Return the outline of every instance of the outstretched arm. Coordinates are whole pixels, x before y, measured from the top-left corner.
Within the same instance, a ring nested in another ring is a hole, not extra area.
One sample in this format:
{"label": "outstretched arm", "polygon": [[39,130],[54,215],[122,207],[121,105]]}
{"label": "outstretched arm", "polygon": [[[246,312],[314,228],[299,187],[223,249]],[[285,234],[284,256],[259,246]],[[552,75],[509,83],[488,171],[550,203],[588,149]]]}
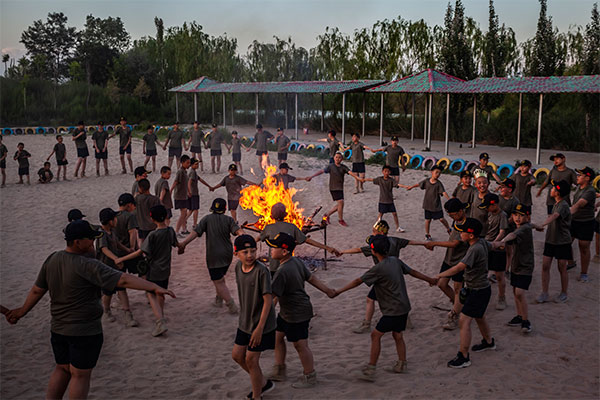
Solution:
{"label": "outstretched arm", "polygon": [[9,311],[6,315],[7,320],[12,324],[15,324],[33,308],[45,294],[47,291],[47,289],[43,289],[35,285],[33,285],[29,292],[27,297],[23,305],[19,308]]}
{"label": "outstretched arm", "polygon": [[344,292],[360,286],[363,282],[360,278],[356,278],[350,282],[342,288],[338,290],[336,290],[334,289],[336,293],[336,296],[343,293]]}
{"label": "outstretched arm", "polygon": [[437,275],[437,278],[451,277],[457,273],[458,273],[466,268],[466,264],[459,262],[458,264],[451,268]]}
{"label": "outstretched arm", "polygon": [[425,275],[418,271],[413,269],[408,273],[413,277],[422,280],[426,282],[431,286],[435,285],[437,284],[438,278],[428,277],[430,276]]}
{"label": "outstretched arm", "polygon": [[309,283],[316,288],[324,293],[329,297],[331,298],[335,297],[335,290],[329,287],[317,278],[316,278],[314,274],[308,279],[308,283]]}
{"label": "outstretched arm", "polygon": [[308,178],[311,179],[315,178],[315,177],[320,175],[324,173],[324,170],[320,170],[318,171]]}

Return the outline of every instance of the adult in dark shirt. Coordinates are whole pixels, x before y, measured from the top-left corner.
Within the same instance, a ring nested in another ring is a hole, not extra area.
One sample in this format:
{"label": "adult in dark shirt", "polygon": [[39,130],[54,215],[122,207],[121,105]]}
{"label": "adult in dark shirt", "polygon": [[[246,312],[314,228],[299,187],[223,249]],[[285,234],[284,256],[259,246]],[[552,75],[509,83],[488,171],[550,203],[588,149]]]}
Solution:
{"label": "adult in dark shirt", "polygon": [[[217,124],[213,123],[211,132],[206,142],[205,147],[210,149],[211,163],[211,167],[212,173],[220,172],[222,149],[223,135],[218,130]],[[215,162],[216,164],[216,170],[215,167]]]}
{"label": "adult in dark shirt", "polygon": [[185,136],[184,132],[179,129],[179,123],[180,122],[176,121],[173,126],[172,130],[170,130],[168,134],[165,142],[162,149],[166,151],[167,145],[169,149],[168,156],[168,165],[170,169],[174,158],[175,158],[177,167],[179,169],[181,164],[180,159],[182,155],[182,151],[187,149],[185,142]]}
{"label": "adult in dark shirt", "polygon": [[73,131],[72,135],[72,139],[75,143],[77,152],[77,161],[74,174],[74,178],[78,176],[80,166],[82,170],[81,174],[81,178],[85,176],[86,162],[87,157],[89,156],[89,152],[87,147],[86,140],[87,136],[84,121],[79,121],[77,128]]}
{"label": "adult in dark shirt", "polygon": [[92,371],[98,359],[103,341],[101,318],[103,310],[100,303],[101,289],[113,290],[117,287],[127,288],[152,292],[158,296],[168,295],[175,297],[173,291],[163,289],[155,284],[112,268],[95,259],[83,256],[94,251],[94,241],[101,233],[95,230],[85,220],[78,220],[69,224],[65,230],[66,249],[52,253],[46,260],[22,307],[9,311],[6,317],[11,324],[15,324],[39,302],[46,292],[50,292],[51,328],[51,340],[56,366],[50,378],[46,393],[46,399],[62,399],[68,387],[68,397],[74,399],[85,399],[88,395]]}
{"label": "adult in dark shirt", "polygon": [[127,122],[125,117],[120,117],[120,124],[116,127],[114,133],[108,137],[111,138],[119,134],[119,150],[120,158],[122,169],[122,173],[125,174],[127,173],[125,161],[125,155],[127,155],[128,164],[132,173],[133,173],[133,165],[131,156],[132,146],[131,147],[132,135],[131,128],[127,126]]}
{"label": "adult in dark shirt", "polygon": [[[551,155],[549,159],[555,164],[544,182],[537,192],[536,197],[540,197],[543,190],[550,185],[551,186],[553,181],[556,182],[563,180],[565,180],[571,187],[577,184],[577,177],[575,171],[572,169],[567,167],[565,154],[558,153]],[[553,208],[555,201],[551,195],[551,191],[549,188],[546,201],[547,209],[547,214],[549,215],[553,214]],[[566,201],[569,206],[571,205],[570,196],[567,196]]]}

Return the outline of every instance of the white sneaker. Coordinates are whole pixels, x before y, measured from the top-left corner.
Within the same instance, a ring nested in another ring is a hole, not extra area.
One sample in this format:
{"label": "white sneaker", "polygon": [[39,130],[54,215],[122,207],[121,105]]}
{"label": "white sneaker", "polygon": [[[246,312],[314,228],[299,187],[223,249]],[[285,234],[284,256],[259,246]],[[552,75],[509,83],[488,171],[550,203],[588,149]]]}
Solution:
{"label": "white sneaker", "polygon": [[403,233],[405,232],[405,229],[401,227],[398,227],[396,230],[396,232]]}

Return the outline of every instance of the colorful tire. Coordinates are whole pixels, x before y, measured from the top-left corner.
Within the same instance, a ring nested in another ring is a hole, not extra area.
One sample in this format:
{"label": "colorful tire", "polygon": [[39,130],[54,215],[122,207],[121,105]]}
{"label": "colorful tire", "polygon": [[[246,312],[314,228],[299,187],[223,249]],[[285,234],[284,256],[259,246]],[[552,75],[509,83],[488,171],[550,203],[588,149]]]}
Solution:
{"label": "colorful tire", "polygon": [[133,131],[134,130],[134,126],[130,124],[126,124],[127,128],[128,126],[130,130]]}
{"label": "colorful tire", "polygon": [[595,177],[592,183],[592,186],[598,191],[600,191],[600,175],[599,175]]}
{"label": "colorful tire", "polygon": [[497,170],[497,174],[501,177],[508,177],[512,176],[515,170],[515,167],[510,164],[503,164],[499,166]]}
{"label": "colorful tire", "polygon": [[304,144],[299,144],[297,148],[297,151],[300,151],[305,149],[306,147],[306,145]]}
{"label": "colorful tire", "polygon": [[318,153],[319,151],[319,153],[324,151],[325,150],[325,146],[323,145],[317,145],[315,148]]}
{"label": "colorful tire", "polygon": [[13,129],[7,127],[2,129],[2,133],[3,137],[5,135],[13,135],[14,133]]}
{"label": "colorful tire", "polygon": [[459,158],[452,161],[448,167],[451,172],[456,173],[460,173],[465,169],[466,165],[467,164],[465,160]]}
{"label": "colorful tire", "polygon": [[315,148],[315,145],[314,144],[310,144],[307,146],[306,147],[307,150],[311,150]]}
{"label": "colorful tire", "polygon": [[45,134],[46,132],[46,128],[43,127],[39,127],[35,129],[35,133],[38,134]]}
{"label": "colorful tire", "polygon": [[497,173],[498,167],[498,166],[492,162],[488,161],[488,165],[491,166],[495,173],[496,171]]}
{"label": "colorful tire", "polygon": [[476,170],[479,165],[479,162],[477,161],[469,161],[471,162],[467,162],[465,168],[463,168],[471,172],[474,172],[475,168]]}
{"label": "colorful tire", "polygon": [[424,159],[421,166],[422,166],[423,169],[428,170],[432,168],[437,162],[437,158],[432,156],[431,156]]}
{"label": "colorful tire", "polygon": [[[538,180],[538,176],[541,180],[542,177],[545,181],[546,177],[550,174],[550,171],[546,168],[538,168],[533,175],[536,180]],[[540,177],[540,174],[541,175],[543,176]]]}
{"label": "colorful tire", "polygon": [[409,164],[411,157],[406,153],[404,153],[401,157],[401,159],[400,159],[403,165],[405,165],[405,166]]}
{"label": "colorful tire", "polygon": [[292,151],[290,152],[296,151],[299,145],[299,143],[295,142],[293,142],[289,145],[288,150],[288,151]]}
{"label": "colorful tire", "polygon": [[347,159],[351,159],[350,158],[352,154],[352,150],[350,149],[348,149],[343,152],[343,158]]}
{"label": "colorful tire", "polygon": [[410,159],[408,165],[411,169],[417,169],[422,165],[424,158],[423,156],[419,155],[413,155]]}
{"label": "colorful tire", "polygon": [[77,127],[73,126],[69,126],[68,128],[68,132],[71,132]]}
{"label": "colorful tire", "polygon": [[47,133],[50,134],[56,134],[57,131],[56,130],[54,127],[48,127],[47,129]]}
{"label": "colorful tire", "polygon": [[386,154],[388,153],[381,151],[377,152],[375,154],[376,156],[378,155],[382,155],[380,156],[386,157]]}
{"label": "colorful tire", "polygon": [[60,126],[57,128],[57,132],[60,134],[68,132],[68,128],[64,126]]}
{"label": "colorful tire", "polygon": [[24,128],[15,128],[14,132],[16,135],[20,135],[24,134]]}
{"label": "colorful tire", "polygon": [[27,127],[26,129],[25,127],[25,134],[32,135],[30,134],[35,134],[35,128],[31,127]]}
{"label": "colorful tire", "polygon": [[435,164],[441,167],[445,170],[448,169],[451,162],[448,158],[445,157],[440,159]]}

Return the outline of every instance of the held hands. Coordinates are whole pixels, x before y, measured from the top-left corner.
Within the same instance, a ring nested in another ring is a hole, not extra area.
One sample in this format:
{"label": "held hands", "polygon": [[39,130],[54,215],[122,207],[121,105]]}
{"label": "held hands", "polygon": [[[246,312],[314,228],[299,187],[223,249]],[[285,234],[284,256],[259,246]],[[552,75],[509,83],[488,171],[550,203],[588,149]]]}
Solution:
{"label": "held hands", "polygon": [[305,179],[307,180],[305,181],[310,182],[312,178],[312,177],[309,177]]}
{"label": "held hands", "polygon": [[158,287],[158,288],[154,290],[154,292],[157,296],[161,296],[163,297],[166,295],[168,295],[172,297],[172,298],[176,298],[176,297],[173,291],[168,289],[165,289],[161,287]]}
{"label": "held hands", "polygon": [[329,288],[328,289],[326,292],[327,296],[330,298],[334,298],[339,294],[335,289]]}
{"label": "held hands", "polygon": [[434,244],[430,242],[427,242],[423,244],[425,248],[431,251],[433,251],[435,247],[435,245]]}
{"label": "held hands", "polygon": [[438,276],[434,277],[428,277],[427,282],[428,282],[430,287],[434,286],[438,286],[437,285],[439,278]]}
{"label": "held hands", "polygon": [[183,243],[178,243],[177,245],[178,251],[178,255],[184,254],[185,250],[185,245],[181,244]]}
{"label": "held hands", "polygon": [[17,323],[25,314],[21,307],[13,310],[11,310],[7,312],[5,316],[7,321],[8,322],[13,325]]}

